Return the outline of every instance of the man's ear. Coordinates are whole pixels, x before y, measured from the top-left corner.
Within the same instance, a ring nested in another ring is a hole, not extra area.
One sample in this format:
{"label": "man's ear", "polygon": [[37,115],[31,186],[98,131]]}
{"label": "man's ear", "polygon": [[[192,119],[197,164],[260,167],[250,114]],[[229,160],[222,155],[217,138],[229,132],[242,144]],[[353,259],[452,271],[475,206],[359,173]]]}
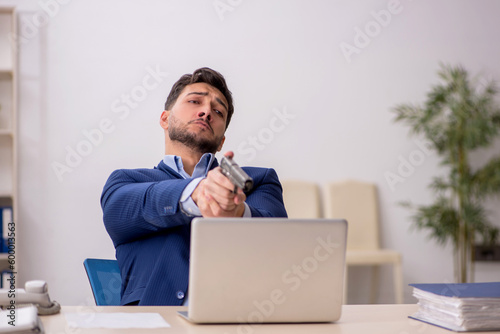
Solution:
{"label": "man's ear", "polygon": [[160,117],[160,121],[159,122],[162,128],[166,130],[168,129],[168,118],[170,114],[170,111],[166,110],[164,111],[163,111]]}
{"label": "man's ear", "polygon": [[217,150],[217,152],[221,151],[222,148],[225,141],[225,135],[222,139],[220,144]]}

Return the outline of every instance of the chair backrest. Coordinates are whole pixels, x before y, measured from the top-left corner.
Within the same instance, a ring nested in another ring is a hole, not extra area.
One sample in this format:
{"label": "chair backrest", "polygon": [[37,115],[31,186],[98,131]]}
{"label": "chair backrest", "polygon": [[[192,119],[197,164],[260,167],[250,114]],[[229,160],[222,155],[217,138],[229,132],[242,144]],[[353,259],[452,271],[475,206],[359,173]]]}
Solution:
{"label": "chair backrest", "polygon": [[284,202],[289,218],[308,218],[313,219],[321,217],[320,198],[320,194],[318,185],[312,182],[293,180],[286,180],[281,182],[283,189],[283,196]]}
{"label": "chair backrest", "polygon": [[116,260],[98,259],[89,258],[84,260],[84,265],[91,287],[94,297],[97,306],[120,305],[121,295],[120,297],[121,289],[121,285],[122,281],[118,264]]}
{"label": "chair backrest", "polygon": [[326,187],[325,198],[325,218],[342,218],[348,220],[348,232],[347,249],[354,250],[368,250],[379,249],[379,218],[377,194],[375,184],[349,180],[349,181],[329,183]]}

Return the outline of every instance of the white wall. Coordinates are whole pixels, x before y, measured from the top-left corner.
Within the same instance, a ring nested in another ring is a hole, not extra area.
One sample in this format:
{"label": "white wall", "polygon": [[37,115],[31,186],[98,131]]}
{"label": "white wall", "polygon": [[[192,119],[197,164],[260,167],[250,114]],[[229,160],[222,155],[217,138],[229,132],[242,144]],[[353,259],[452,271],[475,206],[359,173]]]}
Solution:
{"label": "white wall", "polygon": [[[87,257],[112,258],[115,250],[103,226],[99,197],[108,175],[116,168],[154,167],[163,156],[163,133],[157,122],[170,87],[180,76],[202,66],[209,66],[223,73],[234,95],[236,111],[228,132],[225,149],[233,149],[240,165],[274,166],[282,179],[297,178],[323,183],[346,178],[354,178],[377,182],[381,205],[383,245],[403,252],[405,285],[412,282],[451,282],[453,278],[451,250],[428,241],[426,232],[410,230],[409,212],[396,204],[406,199],[423,204],[431,202],[431,194],[425,187],[440,169],[435,153],[425,154],[424,162],[392,190],[384,176],[386,172],[397,173],[401,157],[408,159],[414,151],[421,150],[405,126],[393,122],[392,108],[399,103],[421,103],[432,83],[436,83],[438,63],[462,64],[473,73],[485,78],[500,79],[498,34],[500,30],[500,2],[463,0],[417,1],[322,1],[288,0],[220,1],[233,9],[219,15],[212,1],[64,0],[17,1],[0,0],[0,5],[18,4],[20,20],[20,152],[19,273],[21,280],[44,279],[49,283],[53,298],[67,305],[93,304],[82,262]],[[350,302],[367,303],[368,281],[361,269],[352,275]],[[477,280],[499,280],[499,264],[480,264],[477,269]],[[378,302],[392,302],[391,277],[385,270]],[[84,133],[99,128],[104,123],[108,133],[95,137],[91,147]],[[375,22],[376,15],[389,7],[398,11],[381,24]],[[340,49],[343,42],[354,46],[358,42],[359,51],[347,58]],[[356,30],[372,28],[370,40],[356,38]],[[499,221],[498,199],[489,203],[493,219]],[[79,160],[68,157],[68,149],[89,152]],[[414,303],[410,288],[405,289],[405,302]],[[155,81],[147,77],[152,69],[161,72]],[[56,163],[68,167],[64,173],[53,170]],[[289,115],[286,120],[275,120],[277,113]],[[485,159],[490,152],[476,155],[477,160]],[[129,105],[122,101],[129,95]]]}

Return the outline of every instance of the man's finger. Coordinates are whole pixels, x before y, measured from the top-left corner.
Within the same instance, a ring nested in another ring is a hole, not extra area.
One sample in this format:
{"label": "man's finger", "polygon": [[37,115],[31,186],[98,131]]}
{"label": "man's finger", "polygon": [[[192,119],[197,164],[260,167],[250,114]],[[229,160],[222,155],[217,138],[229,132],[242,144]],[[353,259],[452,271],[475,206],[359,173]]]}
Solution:
{"label": "man's finger", "polygon": [[234,190],[234,186],[230,180],[223,174],[220,167],[218,167],[208,173],[207,176],[207,180],[216,184],[224,188],[232,191]]}

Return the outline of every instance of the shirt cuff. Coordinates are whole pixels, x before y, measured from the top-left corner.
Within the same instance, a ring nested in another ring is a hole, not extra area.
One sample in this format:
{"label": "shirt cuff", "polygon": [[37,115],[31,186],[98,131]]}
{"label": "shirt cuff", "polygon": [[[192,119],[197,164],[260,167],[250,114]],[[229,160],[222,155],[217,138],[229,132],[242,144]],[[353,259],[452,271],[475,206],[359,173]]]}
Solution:
{"label": "shirt cuff", "polygon": [[191,197],[191,196],[195,189],[204,177],[200,177],[194,179],[189,183],[181,194],[180,203],[182,211],[191,216],[201,216],[201,212]]}
{"label": "shirt cuff", "polygon": [[246,202],[244,204],[245,208],[242,218],[250,218],[252,217],[250,208],[249,207]]}

